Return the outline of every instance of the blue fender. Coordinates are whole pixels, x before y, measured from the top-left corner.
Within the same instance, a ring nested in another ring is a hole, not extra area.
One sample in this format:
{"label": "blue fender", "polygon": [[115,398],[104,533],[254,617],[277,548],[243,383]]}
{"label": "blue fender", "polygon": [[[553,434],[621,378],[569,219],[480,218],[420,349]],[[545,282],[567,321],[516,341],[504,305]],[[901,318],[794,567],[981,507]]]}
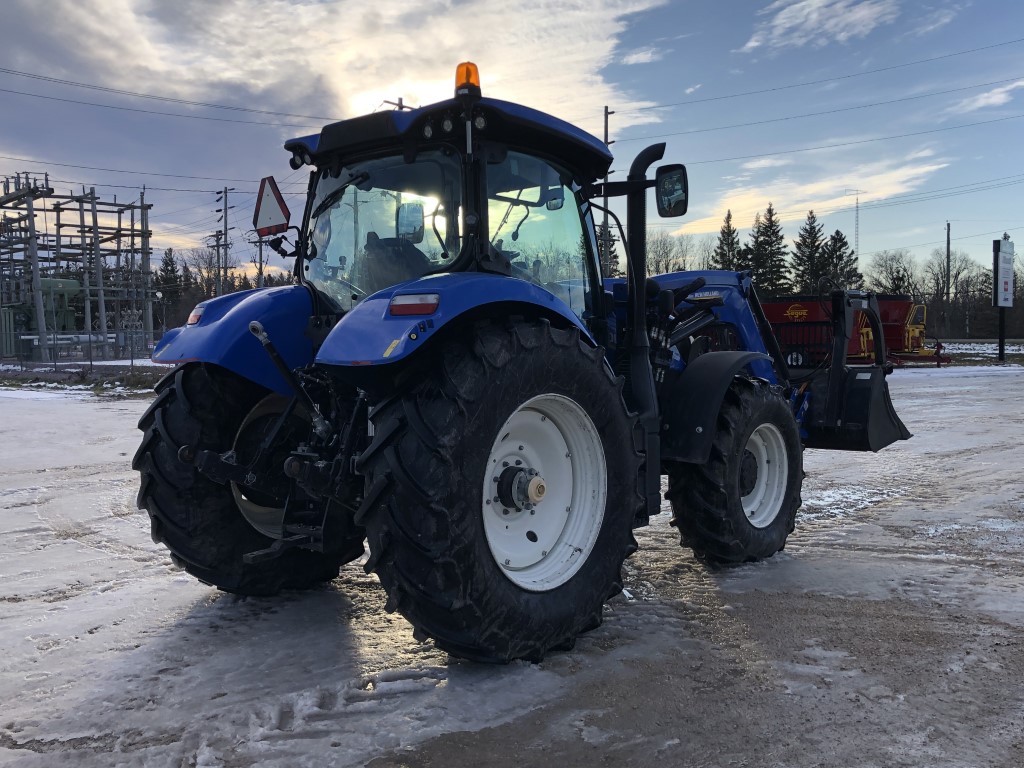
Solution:
{"label": "blue fender", "polygon": [[157,363],[175,364],[194,361],[216,364],[279,393],[289,394],[291,390],[259,342],[247,329],[252,320],[260,321],[287,365],[292,369],[310,364],[313,360],[313,344],[306,331],[312,312],[312,300],[308,289],[302,286],[283,286],[275,288],[238,292],[199,303],[203,310],[199,323],[169,330],[155,347],[152,358]]}
{"label": "blue fender", "polygon": [[[413,355],[443,328],[467,313],[479,307],[500,304],[532,305],[548,314],[555,313],[580,329],[586,338],[591,339],[590,333],[565,302],[541,286],[518,278],[476,272],[436,274],[396,285],[365,298],[337,322],[316,355],[316,363],[337,366],[370,366],[396,363]],[[389,308],[394,295],[436,294],[440,297],[437,309],[429,315],[413,316],[391,316]],[[582,303],[582,290],[577,287],[578,294]]]}

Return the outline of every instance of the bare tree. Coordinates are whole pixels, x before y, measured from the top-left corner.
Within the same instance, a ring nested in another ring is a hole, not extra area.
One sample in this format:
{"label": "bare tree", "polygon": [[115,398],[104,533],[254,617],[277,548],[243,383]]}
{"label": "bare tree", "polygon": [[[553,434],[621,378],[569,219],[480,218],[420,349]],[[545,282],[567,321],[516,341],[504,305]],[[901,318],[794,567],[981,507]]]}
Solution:
{"label": "bare tree", "polygon": [[904,248],[880,251],[872,255],[865,280],[871,289],[884,294],[903,294],[917,296],[921,294],[916,265],[909,250]]}
{"label": "bare tree", "polygon": [[677,271],[685,269],[685,255],[681,252],[679,240],[674,236],[662,230],[647,230],[647,266],[648,274],[654,275]]}
{"label": "bare tree", "polygon": [[183,257],[184,262],[191,272],[196,285],[204,297],[213,297],[217,279],[217,255],[215,250],[211,248],[193,248],[186,251]]}
{"label": "bare tree", "polygon": [[[947,292],[946,287],[946,253],[944,248],[935,248],[922,267],[922,289],[929,298],[936,299],[943,299]],[[949,263],[949,293],[952,301],[962,289],[960,284],[976,263],[962,250],[951,251]]]}
{"label": "bare tree", "polygon": [[715,252],[718,240],[716,236],[712,234],[707,234],[696,242],[694,250],[694,258],[692,262],[693,268],[699,270],[708,270],[715,269]]}

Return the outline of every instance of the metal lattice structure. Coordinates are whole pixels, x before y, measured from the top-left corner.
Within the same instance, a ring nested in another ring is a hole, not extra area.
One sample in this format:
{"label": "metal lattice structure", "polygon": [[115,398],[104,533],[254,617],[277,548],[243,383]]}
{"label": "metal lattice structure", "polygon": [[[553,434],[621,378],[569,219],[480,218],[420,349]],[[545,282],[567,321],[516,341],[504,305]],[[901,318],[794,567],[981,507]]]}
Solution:
{"label": "metal lattice structure", "polygon": [[0,188],[0,357],[18,357],[49,361],[62,356],[117,358],[147,356],[153,341],[153,279],[148,218],[152,205],[145,203],[144,188],[136,201],[124,203],[99,199],[93,187],[80,193],[57,194],[47,178],[20,174],[3,178]]}

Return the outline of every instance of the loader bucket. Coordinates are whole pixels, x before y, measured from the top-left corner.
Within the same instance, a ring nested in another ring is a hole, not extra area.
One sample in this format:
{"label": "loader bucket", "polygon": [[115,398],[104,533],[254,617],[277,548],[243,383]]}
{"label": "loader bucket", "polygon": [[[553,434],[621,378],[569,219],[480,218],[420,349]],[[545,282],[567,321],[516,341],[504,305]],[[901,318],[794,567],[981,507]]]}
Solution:
{"label": "loader bucket", "polygon": [[896,441],[908,439],[911,435],[896,413],[892,404],[883,368],[877,365],[869,366],[845,366],[822,372],[811,382],[809,406],[803,425],[807,435],[804,443],[807,448],[817,448],[876,452]]}

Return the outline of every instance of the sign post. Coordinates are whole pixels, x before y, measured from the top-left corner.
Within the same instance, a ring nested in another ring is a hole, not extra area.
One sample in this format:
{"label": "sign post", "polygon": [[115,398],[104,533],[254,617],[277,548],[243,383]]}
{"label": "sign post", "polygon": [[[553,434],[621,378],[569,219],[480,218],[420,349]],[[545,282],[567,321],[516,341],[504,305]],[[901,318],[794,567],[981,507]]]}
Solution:
{"label": "sign post", "polygon": [[999,307],[999,353],[998,358],[1001,362],[1005,362],[1005,320],[1006,309],[1013,306],[1014,286],[1014,245],[1005,234],[1003,239],[993,241],[993,306]]}

